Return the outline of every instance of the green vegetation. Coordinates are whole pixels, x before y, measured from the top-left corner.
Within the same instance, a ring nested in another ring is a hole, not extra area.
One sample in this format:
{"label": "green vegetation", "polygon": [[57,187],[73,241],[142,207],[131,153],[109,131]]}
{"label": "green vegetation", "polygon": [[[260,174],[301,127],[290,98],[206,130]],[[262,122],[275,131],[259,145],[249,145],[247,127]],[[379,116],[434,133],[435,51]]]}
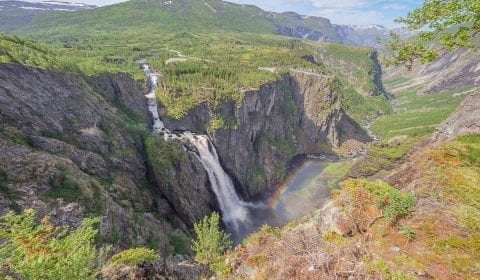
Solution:
{"label": "green vegetation", "polygon": [[361,176],[369,177],[378,174],[386,174],[403,163],[408,153],[415,142],[415,139],[401,139],[401,141],[389,143],[381,141],[374,143],[368,148],[366,156],[361,160],[355,163],[352,169]]}
{"label": "green vegetation", "polygon": [[[238,101],[242,99],[244,90],[257,88],[261,85],[278,79],[291,68],[299,68],[315,72],[328,72],[325,65],[305,59],[323,48],[328,55],[329,61],[344,60],[348,69],[356,69],[352,75],[344,75],[344,71],[335,67],[339,63],[331,63],[327,65],[343,79],[360,91],[377,92],[373,79],[375,70],[371,56],[372,49],[349,46],[309,43],[304,40],[283,37],[275,34],[279,27],[289,28],[298,24],[317,30],[335,40],[337,35],[328,21],[320,18],[301,19],[291,14],[280,14],[273,16],[251,5],[239,5],[212,0],[206,2],[187,0],[169,4],[152,1],[137,0],[97,9],[72,13],[47,13],[34,17],[32,22],[14,31],[23,36],[30,36],[47,44],[56,63],[63,68],[89,75],[94,75],[106,72],[130,72],[138,79],[143,79],[143,75],[135,61],[141,58],[147,58],[152,67],[162,73],[160,89],[156,93],[170,117],[179,118],[196,105],[204,102],[214,107],[228,99]],[[374,98],[363,105],[378,104],[362,110],[364,112],[379,111],[378,115],[386,111],[380,98]],[[212,122],[209,126],[219,127],[220,123]],[[125,15],[130,15],[129,20],[125,20]]]}
{"label": "green vegetation", "polygon": [[342,182],[342,188],[346,189],[351,195],[358,194],[358,191],[366,191],[374,196],[374,202],[376,207],[381,210],[384,218],[389,222],[394,223],[399,219],[409,215],[412,207],[415,205],[415,198],[410,193],[406,193],[392,187],[386,183],[379,181],[374,182],[363,179],[350,179]]}
{"label": "green vegetation", "polygon": [[327,65],[331,69],[343,80],[347,81],[354,86],[356,90],[364,95],[379,95],[383,94],[379,85],[375,84],[375,76],[380,73],[376,73],[378,68],[374,63],[374,59],[376,59],[376,53],[371,47],[359,47],[353,48],[349,45],[330,43],[320,43],[316,43],[317,48],[316,51],[321,58],[319,61]]}
{"label": "green vegetation", "polygon": [[18,216],[11,212],[0,219],[0,259],[2,266],[7,269],[0,270],[0,277],[8,279],[20,278],[31,279],[95,279],[105,258],[106,249],[96,249],[94,240],[97,233],[94,225],[99,221],[95,219],[85,219],[77,229],[73,231],[52,225],[47,217],[42,220],[40,225],[35,222],[35,211],[27,210]]}
{"label": "green vegetation", "polygon": [[362,124],[366,124],[368,121],[384,115],[389,115],[392,111],[390,103],[386,96],[383,94],[376,96],[364,96],[358,93],[351,85],[347,84],[348,85],[343,85],[343,90],[341,91],[341,95],[340,102],[341,106],[348,114],[351,117]]}
{"label": "green vegetation", "polygon": [[122,251],[112,256],[110,260],[111,264],[118,265],[124,265],[133,266],[145,262],[155,262],[158,258],[158,257],[154,250],[140,247],[141,248],[134,248]]}
{"label": "green vegetation", "polygon": [[218,213],[214,213],[210,216],[208,216],[198,222],[193,226],[196,234],[196,239],[192,241],[192,248],[195,253],[195,260],[201,263],[209,266],[212,270],[221,275],[230,273],[230,267],[225,262],[225,254],[227,250],[231,248],[231,241],[228,235],[219,228],[220,216]]}
{"label": "green vegetation", "polygon": [[393,52],[392,57],[386,60],[389,64],[398,65],[405,65],[409,70],[415,60],[419,60],[424,63],[429,62],[437,57],[439,52],[439,48],[455,49],[460,47],[475,48],[479,46],[478,41],[474,40],[480,33],[480,3],[476,0],[426,0],[421,7],[417,8],[410,12],[406,18],[400,18],[396,20],[399,23],[403,23],[411,30],[421,30],[417,37],[402,41],[398,35],[392,34],[391,39],[387,44],[387,48]]}
{"label": "green vegetation", "polygon": [[54,53],[44,46],[36,42],[29,40],[24,40],[14,36],[7,36],[0,33],[0,63],[18,63],[27,65],[54,69],[59,67],[59,64]]}
{"label": "green vegetation", "polygon": [[169,244],[173,247],[174,251],[174,254],[188,254],[189,251],[188,250],[187,246],[188,242],[183,236],[178,234],[173,233],[168,235]]}
{"label": "green vegetation", "polygon": [[411,229],[410,227],[406,226],[405,225],[402,229],[402,233],[406,236],[409,241],[411,241],[415,239],[415,234]]}
{"label": "green vegetation", "polygon": [[160,136],[151,134],[145,141],[146,148],[147,154],[149,161],[161,177],[166,179],[167,181],[171,179],[171,169],[178,162],[186,159],[186,156],[180,144],[170,141],[166,141]]}
{"label": "green vegetation", "polygon": [[461,95],[472,88],[464,88],[456,90],[447,90],[433,94],[419,94],[416,89],[411,89],[406,91],[400,92],[396,94],[396,104],[397,108],[395,113],[381,118],[373,123],[372,128],[374,133],[383,139],[389,139],[396,136],[403,135],[414,137],[418,137],[427,135],[433,132],[436,126],[446,119],[458,106],[464,97]]}

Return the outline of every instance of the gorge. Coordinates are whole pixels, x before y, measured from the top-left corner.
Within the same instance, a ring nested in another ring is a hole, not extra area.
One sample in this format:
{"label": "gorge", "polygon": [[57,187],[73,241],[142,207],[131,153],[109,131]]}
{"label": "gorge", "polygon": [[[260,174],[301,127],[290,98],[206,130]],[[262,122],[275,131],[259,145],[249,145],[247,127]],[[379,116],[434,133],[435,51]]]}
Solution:
{"label": "gorge", "polygon": [[[228,232],[230,232],[234,241],[239,242],[248,234],[253,232],[259,227],[265,224],[278,226],[287,222],[293,218],[297,218],[314,208],[322,206],[320,202],[299,206],[308,199],[297,199],[294,207],[290,206],[287,197],[306,187],[307,183],[314,177],[319,176],[325,165],[325,156],[311,157],[303,156],[298,162],[300,166],[293,166],[289,171],[290,175],[285,184],[285,190],[280,186],[276,187],[273,196],[265,195],[263,201],[251,202],[243,201],[238,195],[232,180],[222,167],[216,150],[208,135],[195,134],[189,131],[173,132],[166,128],[159,114],[158,102],[155,93],[157,88],[158,78],[162,74],[155,72],[147,63],[145,59],[137,61],[147,77],[148,91],[145,96],[148,101],[148,107],[153,119],[152,131],[167,140],[177,141],[182,144],[185,151],[193,146],[200,162],[208,174],[209,185],[215,195],[224,224]],[[323,193],[314,197],[324,202],[329,196],[330,189],[326,185],[326,181],[316,185],[314,191]],[[296,214],[291,214],[291,208],[296,208]]]}

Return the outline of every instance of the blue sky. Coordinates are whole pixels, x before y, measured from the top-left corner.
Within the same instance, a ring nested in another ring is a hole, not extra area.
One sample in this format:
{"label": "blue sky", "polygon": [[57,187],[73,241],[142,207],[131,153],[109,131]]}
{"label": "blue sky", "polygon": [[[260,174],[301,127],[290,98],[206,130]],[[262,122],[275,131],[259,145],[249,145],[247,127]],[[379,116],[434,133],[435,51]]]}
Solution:
{"label": "blue sky", "polygon": [[387,0],[266,0],[262,1],[246,0],[230,0],[230,2],[255,4],[266,10],[277,11],[281,12],[286,11],[295,11],[301,14],[320,16],[328,18],[334,23],[339,24],[353,24],[357,25],[374,24],[381,24],[390,27],[396,27],[393,20],[400,16],[406,16],[408,12],[416,7],[421,6],[424,0],[403,0],[399,1]]}
{"label": "blue sky", "polygon": [[[260,1],[252,0],[228,0],[229,2],[255,4],[265,10],[281,12],[288,11],[294,11],[306,15],[312,15],[325,17],[330,19],[333,23],[342,24],[381,24],[390,27],[395,27],[393,20],[398,17],[407,15],[409,11],[423,3],[423,0],[403,0],[399,1],[389,0],[264,0]],[[124,0],[59,0],[62,1],[79,2],[98,5],[106,5],[126,1]],[[30,0],[30,2],[40,2],[37,0]]]}

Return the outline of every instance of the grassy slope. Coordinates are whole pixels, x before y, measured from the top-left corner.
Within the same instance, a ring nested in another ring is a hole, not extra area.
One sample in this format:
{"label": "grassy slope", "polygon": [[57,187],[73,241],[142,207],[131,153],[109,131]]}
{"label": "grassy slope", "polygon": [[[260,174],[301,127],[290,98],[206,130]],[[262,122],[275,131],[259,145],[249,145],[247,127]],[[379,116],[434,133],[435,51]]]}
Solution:
{"label": "grassy slope", "polygon": [[[382,139],[387,140],[393,137],[403,135],[411,137],[419,137],[427,135],[433,132],[436,126],[448,117],[458,106],[465,96],[473,88],[469,86],[453,90],[446,90],[431,94],[419,94],[418,91],[421,85],[417,87],[410,87],[396,92],[395,95],[394,107],[395,113],[375,121],[372,126],[372,130]],[[408,83],[409,79],[404,77],[393,77],[383,82],[388,92]]]}

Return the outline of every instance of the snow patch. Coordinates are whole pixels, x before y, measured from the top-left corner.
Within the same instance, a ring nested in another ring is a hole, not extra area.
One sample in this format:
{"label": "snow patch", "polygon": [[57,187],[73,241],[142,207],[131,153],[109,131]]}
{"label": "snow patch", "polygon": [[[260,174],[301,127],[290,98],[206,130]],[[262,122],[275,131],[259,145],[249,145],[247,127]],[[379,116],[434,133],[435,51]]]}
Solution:
{"label": "snow patch", "polygon": [[346,25],[349,27],[355,30],[366,30],[371,29],[379,30],[383,30],[387,29],[383,26],[381,25],[371,24],[369,25]]}
{"label": "snow patch", "polygon": [[92,5],[88,5],[83,3],[73,3],[69,2],[53,1],[41,1],[40,3],[44,4],[57,5],[65,6],[82,7],[89,7]]}
{"label": "snow patch", "polygon": [[32,10],[48,10],[50,9],[35,7],[29,7],[23,6],[18,8],[21,8],[19,9]]}

